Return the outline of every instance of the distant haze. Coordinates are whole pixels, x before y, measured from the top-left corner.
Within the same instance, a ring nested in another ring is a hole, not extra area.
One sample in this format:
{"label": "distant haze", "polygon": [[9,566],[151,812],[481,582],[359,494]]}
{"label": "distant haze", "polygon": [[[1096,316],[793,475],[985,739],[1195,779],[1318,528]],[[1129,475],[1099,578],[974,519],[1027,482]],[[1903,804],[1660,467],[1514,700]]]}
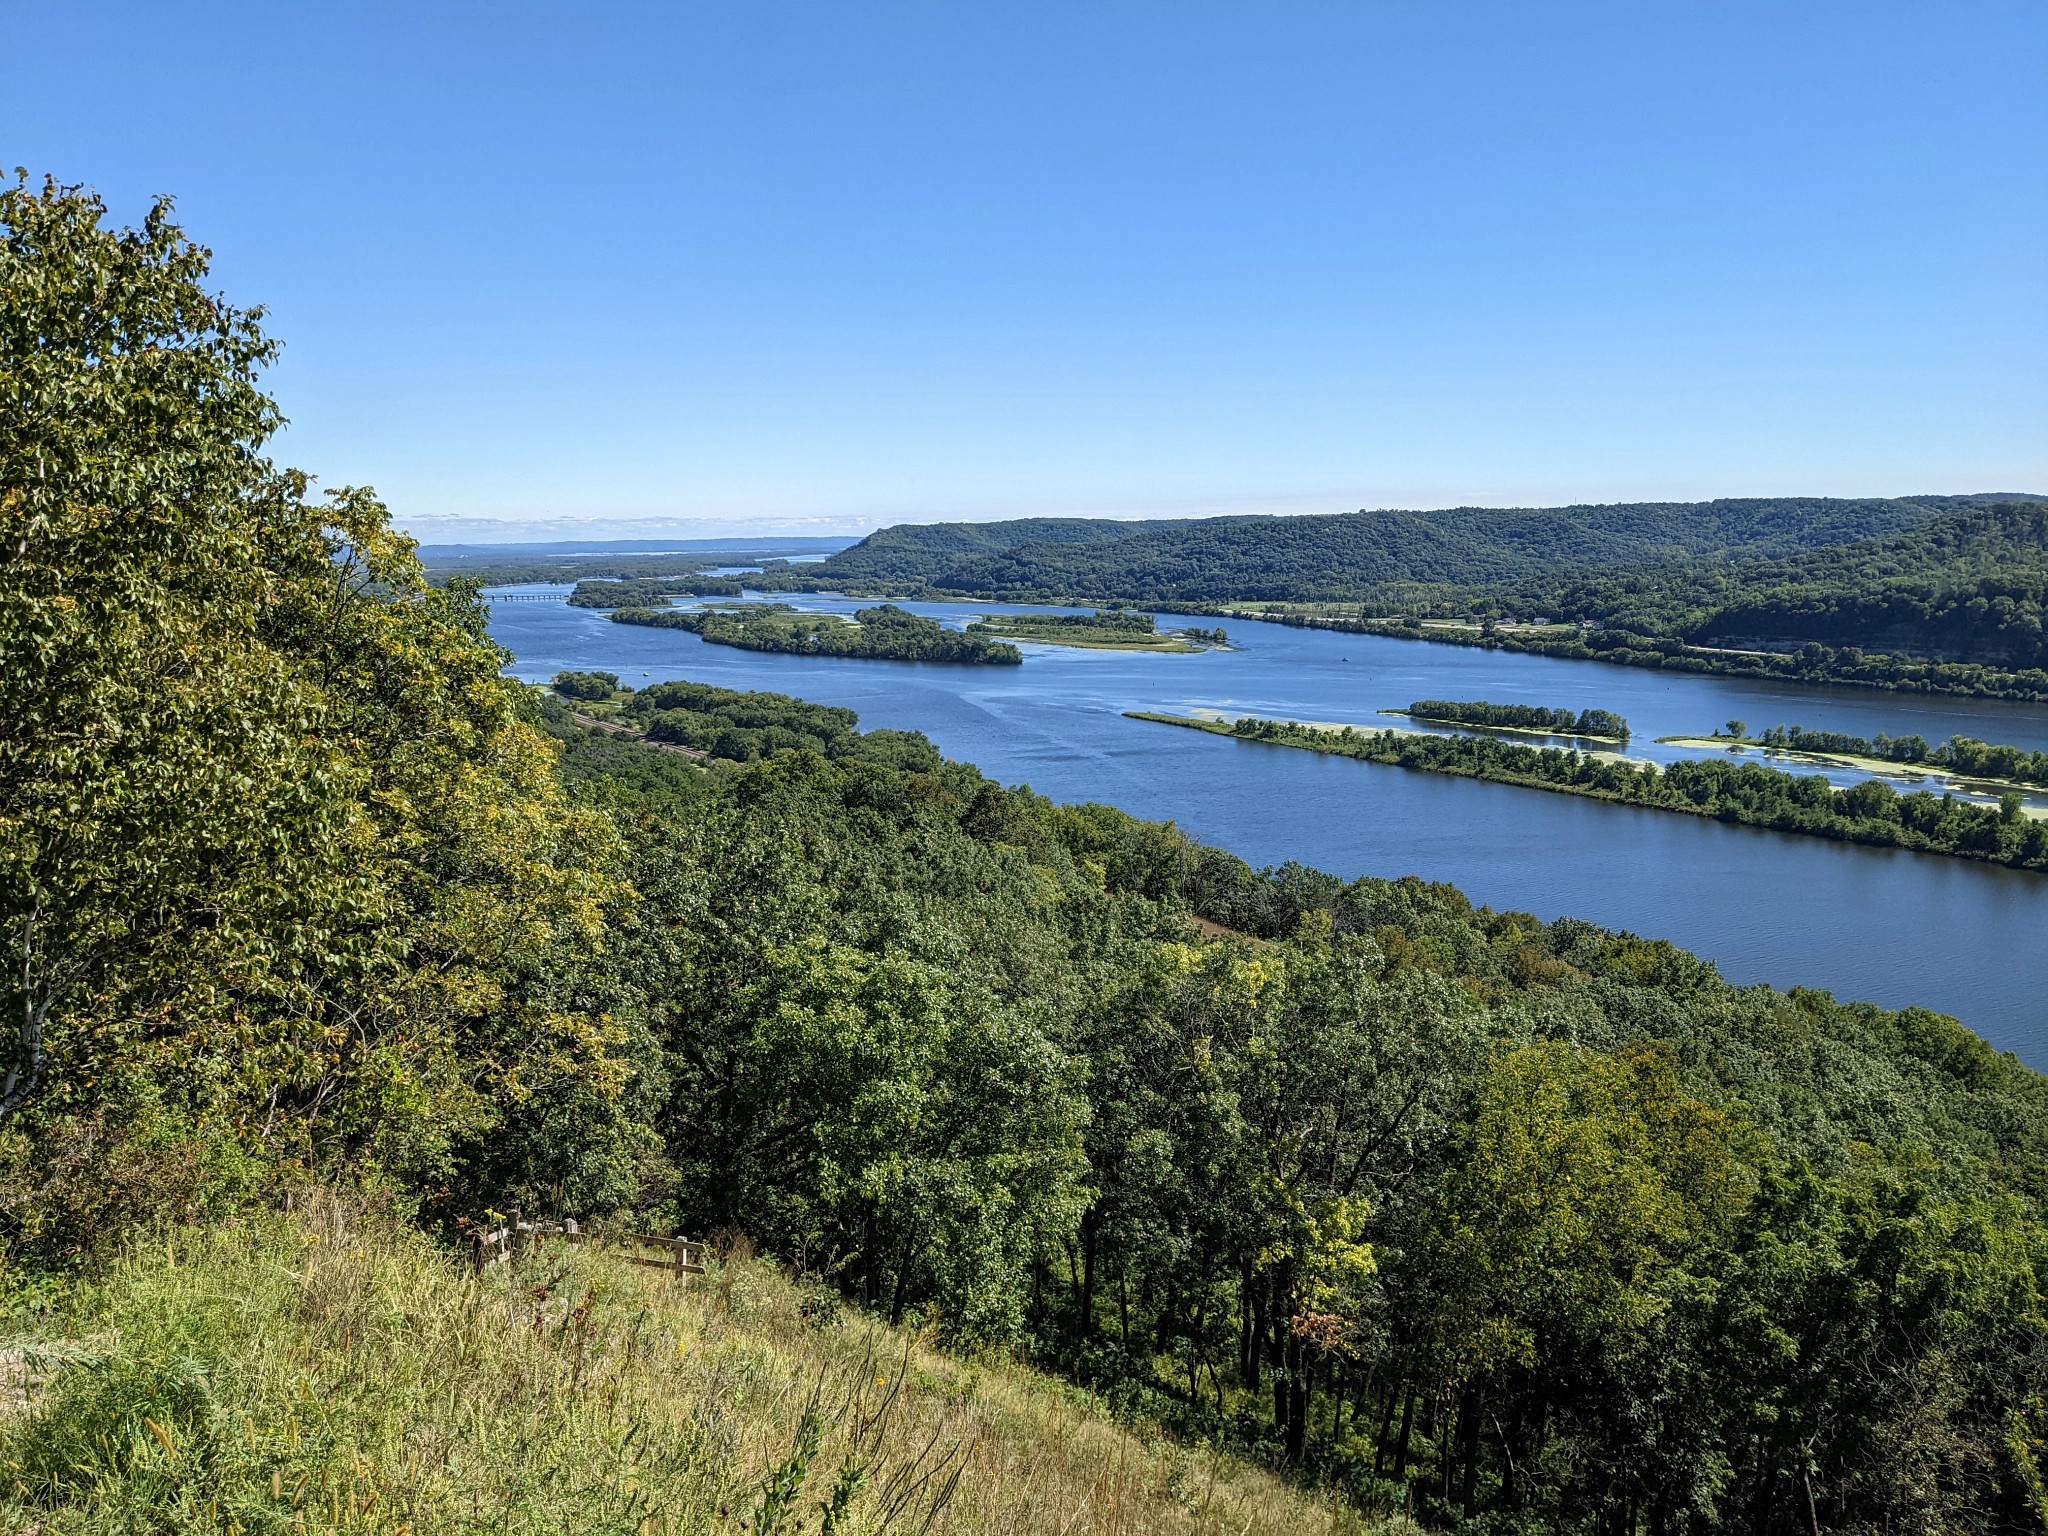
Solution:
{"label": "distant haze", "polygon": [[[985,524],[1012,520],[1009,515],[960,513],[946,516],[904,516],[874,519],[641,519],[553,517],[524,520],[515,518],[400,516],[395,520],[428,551],[458,548],[475,551],[502,548],[554,553],[765,549],[809,553],[828,553],[884,528],[952,523]],[[1160,517],[1185,520],[1229,515],[1306,516],[1372,511],[1438,512],[1463,507],[1533,508],[1536,502],[1414,503],[1399,509],[1340,506],[1291,507],[1286,510],[1213,508],[1205,510],[1085,510],[1052,514],[1136,522]],[[2026,500],[2040,499],[2036,493],[1914,488],[1903,495],[2007,495]],[[1582,501],[1555,505],[1591,506],[1603,503]]]}

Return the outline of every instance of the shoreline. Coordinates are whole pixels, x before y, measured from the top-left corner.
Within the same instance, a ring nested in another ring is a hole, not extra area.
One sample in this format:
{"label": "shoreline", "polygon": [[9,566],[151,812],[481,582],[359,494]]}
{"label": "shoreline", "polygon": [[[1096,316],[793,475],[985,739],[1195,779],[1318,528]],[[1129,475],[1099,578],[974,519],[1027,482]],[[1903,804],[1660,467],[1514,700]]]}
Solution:
{"label": "shoreline", "polygon": [[[2010,791],[2048,799],[2048,787],[2018,781],[1967,775],[1943,768],[1861,756],[1857,754],[1819,752],[1769,747],[1749,738],[1679,736],[1655,737],[1657,744],[1720,752],[1726,757],[1734,749],[1755,753],[1763,767],[1777,762],[1839,768],[1868,773],[1873,777],[1918,784],[1930,782],[1965,792],[1996,796]],[[2048,819],[2048,805],[2023,804],[2023,813],[2034,819]]]}
{"label": "shoreline", "polygon": [[[1342,733],[1350,730],[1360,741],[1375,736],[1430,739],[1446,739],[1446,732],[1387,726],[1362,726],[1349,722],[1290,720],[1282,723],[1306,730],[1330,735],[1342,740]],[[1253,716],[1224,716],[1218,711],[1212,719],[1200,715],[1184,717],[1144,711],[1124,711],[1125,716],[1152,722],[1195,726],[1215,734],[1234,735],[1230,727],[1237,718],[1261,718]],[[1574,751],[1585,758],[1639,768],[1656,766],[1650,759],[1631,757],[1620,751],[1571,748],[1553,748],[1549,750]],[[1491,731],[1510,728],[1462,727],[1482,736]],[[1614,741],[1610,738],[1580,737],[1572,739]],[[1379,711],[1383,714],[1405,715],[1406,711]]]}
{"label": "shoreline", "polygon": [[1496,726],[1415,714],[1411,710],[1395,709],[1383,709],[1376,712],[1381,715],[1403,717],[1475,732],[1498,733],[1571,741],[1592,741],[1609,743],[1617,747],[1627,745],[1629,738],[1532,727]]}
{"label": "shoreline", "polygon": [[[1827,822],[1817,825],[1786,824],[1784,816],[1756,814],[1737,801],[1700,804],[1684,798],[1650,798],[1651,787],[1666,782],[1662,767],[1608,753],[1568,753],[1587,761],[1604,761],[1630,774],[1643,773],[1645,794],[1626,793],[1622,782],[1586,783],[1519,772],[1504,764],[1404,760],[1395,747],[1394,737],[1425,738],[1443,742],[1485,742],[1485,737],[1459,738],[1428,732],[1386,730],[1359,734],[1354,726],[1341,728],[1247,717],[1276,728],[1273,734],[1241,736],[1230,723],[1149,711],[1124,711],[1127,718],[1197,730],[1255,744],[1334,755],[1409,770],[1548,791],[1623,806],[1676,813],[1789,835],[1928,854],[2041,873],[2037,826],[2006,858],[1995,844],[1989,853],[1959,841],[1942,844],[1909,827],[1891,831],[1894,822],[1847,817],[1831,811]],[[1547,749],[1497,742],[1502,750],[1537,754]],[[1979,816],[1989,809],[1952,801]],[[1780,770],[1765,769],[1790,783],[1798,782]]]}

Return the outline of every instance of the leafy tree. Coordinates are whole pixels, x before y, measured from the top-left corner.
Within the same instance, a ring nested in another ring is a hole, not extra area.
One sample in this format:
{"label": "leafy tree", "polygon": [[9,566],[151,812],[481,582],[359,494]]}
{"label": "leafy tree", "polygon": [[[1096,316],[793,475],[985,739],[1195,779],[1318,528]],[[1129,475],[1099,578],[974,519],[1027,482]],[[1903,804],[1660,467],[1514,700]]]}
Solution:
{"label": "leafy tree", "polygon": [[14,1162],[51,1173],[16,1219],[46,1225],[65,1202],[116,1198],[91,1171],[123,1147],[196,1135],[211,1157],[340,1159],[424,1176],[497,1119],[499,1104],[566,1076],[610,1083],[606,1022],[529,1001],[566,935],[596,933],[611,895],[609,825],[565,803],[546,739],[522,722],[469,588],[429,589],[371,493],[348,489],[311,501],[306,478],[261,456],[280,418],[256,377],[275,352],[255,312],[235,309],[203,288],[207,257],[157,204],[140,230],[109,230],[98,199],[74,188],[0,191],[0,523],[0,914],[11,960],[6,994],[13,1048],[0,1108],[15,1123]]}
{"label": "leafy tree", "polygon": [[588,701],[603,701],[611,699],[620,686],[618,674],[598,671],[588,672],[564,671],[555,674],[551,685],[556,693],[565,698]]}

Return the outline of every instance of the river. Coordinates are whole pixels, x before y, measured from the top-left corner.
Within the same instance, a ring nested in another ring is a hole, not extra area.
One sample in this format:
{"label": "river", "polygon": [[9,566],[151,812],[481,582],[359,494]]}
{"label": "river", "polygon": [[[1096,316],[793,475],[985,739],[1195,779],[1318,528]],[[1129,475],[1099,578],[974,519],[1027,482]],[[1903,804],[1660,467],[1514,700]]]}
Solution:
{"label": "river", "polygon": [[[1933,1008],[1958,1017],[1995,1046],[2048,1070],[2048,877],[1933,855],[1860,847],[1250,743],[1122,718],[1128,709],[1411,726],[1375,713],[1426,697],[1610,710],[1629,719],[1632,755],[1664,760],[1693,753],[1654,744],[1655,736],[1703,734],[1736,718],[1756,729],[1785,722],[1856,735],[1955,735],[2048,750],[2048,707],[1705,677],[1240,621],[1162,620],[1226,625],[1233,649],[1186,655],[1131,654],[1028,645],[1022,667],[973,667],[782,656],[707,644],[685,631],[614,625],[601,613],[550,600],[494,603],[491,632],[516,658],[509,673],[536,682],[564,669],[616,671],[632,687],[681,676],[735,689],[767,689],[858,710],[863,726],[923,730],[946,755],[1062,801],[1100,801],[1180,827],[1259,866],[1297,860],[1345,877],[1414,875],[1455,884],[1475,902],[1551,918],[1568,915],[1670,941],[1712,960],[1733,983],[1827,988],[1840,998]],[[1013,605],[902,604],[957,626],[978,613],[1034,611]],[[798,596],[800,607],[848,613],[860,603]]]}

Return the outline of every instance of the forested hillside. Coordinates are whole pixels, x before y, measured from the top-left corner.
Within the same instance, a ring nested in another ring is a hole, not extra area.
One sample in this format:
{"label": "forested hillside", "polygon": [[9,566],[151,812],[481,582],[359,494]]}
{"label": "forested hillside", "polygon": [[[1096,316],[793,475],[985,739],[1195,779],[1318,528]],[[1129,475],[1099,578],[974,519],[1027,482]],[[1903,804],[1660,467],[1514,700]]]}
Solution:
{"label": "forested hillside", "polygon": [[893,583],[964,595],[1171,604],[1250,600],[1305,601],[1360,599],[1396,583],[1472,583],[1501,581],[1548,571],[1593,568],[1694,556],[1779,556],[1908,529],[1973,498],[1918,497],[1859,501],[1786,498],[1531,509],[1463,508],[1422,512],[1387,510],[1332,516],[1216,518],[1170,525],[1026,519],[1015,523],[906,526],[885,530],[829,559],[812,574],[851,583]]}
{"label": "forested hillside", "polygon": [[1775,561],[1696,562],[1524,582],[1497,592],[1444,594],[1438,606],[1464,612],[1480,604],[1511,614],[1595,619],[1618,628],[1710,646],[1794,649],[1808,642],[2020,668],[2048,665],[2043,632],[2044,604],[2048,604],[2048,504],[2034,500],[2002,502],[1940,517],[1910,531]]}
{"label": "forested hillside", "polygon": [[822,563],[818,572],[844,582],[915,589],[931,585],[935,574],[967,561],[1008,552],[1021,546],[1051,548],[1112,543],[1151,532],[1188,526],[1185,520],[1122,520],[1042,517],[976,523],[902,524],[882,529]]}
{"label": "forested hillside", "polygon": [[[858,734],[858,720],[794,700],[667,683],[632,697],[647,743],[503,677],[473,591],[428,583],[363,488],[313,497],[264,455],[280,420],[259,371],[275,353],[255,314],[203,286],[207,260],[159,207],[140,231],[115,231],[76,189],[0,191],[0,923],[9,957],[7,1070],[0,1082],[0,1291],[10,1328],[0,1507],[20,1530],[890,1529],[939,1489],[1008,1488],[1037,1476],[1019,1425],[1054,1422],[1045,1399],[970,1445],[876,1427],[891,1375],[935,1426],[987,1399],[967,1369],[844,1344],[849,1317],[913,1326],[957,1352],[1031,1363],[1148,1438],[1228,1445],[1373,1518],[1401,1511],[1432,1528],[1777,1533],[1818,1530],[2036,1532],[2048,1516],[2048,1082],[1951,1019],[1735,986],[1653,938],[1481,908],[1420,879],[1257,870],[1105,806],[1061,806],[944,760],[928,742]],[[543,1254],[501,1282],[458,1273],[472,1232],[513,1208],[649,1230],[723,1233],[721,1314]],[[1158,1451],[1160,1504],[1100,1514],[1122,1471],[1078,1451],[1078,1416],[1039,1464],[1034,1502],[992,1495],[955,1530],[1215,1529],[1203,1453]],[[741,1441],[737,1425],[787,1427],[759,1478],[722,1500]],[[747,1244],[788,1278],[748,1282]]]}

